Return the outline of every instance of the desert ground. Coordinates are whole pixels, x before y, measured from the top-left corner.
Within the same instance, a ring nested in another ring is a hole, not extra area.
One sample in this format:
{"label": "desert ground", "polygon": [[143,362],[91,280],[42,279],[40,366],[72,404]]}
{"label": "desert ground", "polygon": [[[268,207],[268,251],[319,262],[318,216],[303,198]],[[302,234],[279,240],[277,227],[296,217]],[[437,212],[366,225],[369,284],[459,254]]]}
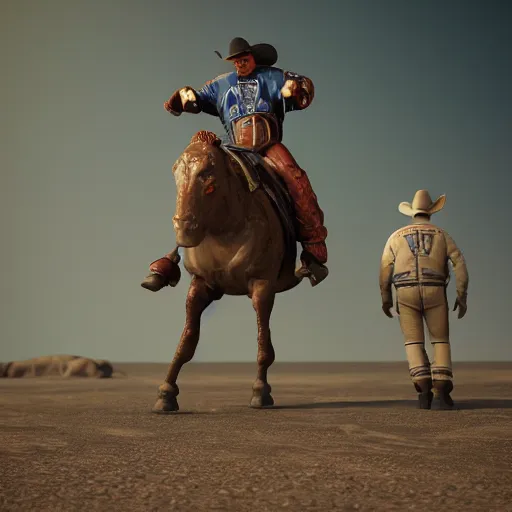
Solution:
{"label": "desert ground", "polygon": [[455,389],[452,395],[460,409],[455,411],[416,410],[416,395],[408,379],[407,366],[404,362],[388,364],[275,364],[268,372],[276,407],[257,411],[248,407],[257,364],[188,364],[180,376],[179,414],[155,415],[150,412],[168,365],[157,364],[115,364],[127,376],[110,379],[44,377],[0,380],[0,510],[5,511],[202,511],[388,511],[512,511],[512,363],[481,364],[455,363]]}

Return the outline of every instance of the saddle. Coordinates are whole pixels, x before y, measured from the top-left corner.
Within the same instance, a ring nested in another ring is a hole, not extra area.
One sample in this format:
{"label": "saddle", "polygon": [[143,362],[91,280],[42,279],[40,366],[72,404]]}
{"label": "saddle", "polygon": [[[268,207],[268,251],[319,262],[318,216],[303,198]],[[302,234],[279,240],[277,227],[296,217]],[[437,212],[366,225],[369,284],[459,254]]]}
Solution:
{"label": "saddle", "polygon": [[264,159],[260,154],[247,149],[225,144],[220,146],[236,164],[242,172],[243,178],[247,183],[249,190],[252,192],[260,188],[265,192],[276,212],[282,225],[285,241],[285,245],[287,253],[296,257],[297,250],[296,246],[297,240],[297,231],[296,220],[293,201],[285,185],[269,164]]}

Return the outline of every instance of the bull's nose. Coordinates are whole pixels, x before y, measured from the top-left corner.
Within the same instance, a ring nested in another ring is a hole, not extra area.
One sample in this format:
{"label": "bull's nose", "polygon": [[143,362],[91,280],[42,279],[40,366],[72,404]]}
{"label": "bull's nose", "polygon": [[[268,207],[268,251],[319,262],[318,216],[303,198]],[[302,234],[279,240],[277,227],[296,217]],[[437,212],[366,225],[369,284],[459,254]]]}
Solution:
{"label": "bull's nose", "polygon": [[198,225],[195,216],[188,214],[181,217],[177,215],[173,217],[173,224],[176,229],[190,231],[197,229]]}

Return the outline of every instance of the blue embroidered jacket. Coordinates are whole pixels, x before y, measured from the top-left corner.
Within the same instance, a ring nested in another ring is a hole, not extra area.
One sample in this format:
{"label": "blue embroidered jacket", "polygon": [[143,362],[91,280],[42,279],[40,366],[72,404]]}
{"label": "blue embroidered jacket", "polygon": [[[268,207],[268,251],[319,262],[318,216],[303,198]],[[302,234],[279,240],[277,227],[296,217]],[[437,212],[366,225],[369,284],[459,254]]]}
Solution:
{"label": "blue embroidered jacket", "polygon": [[[226,73],[205,84],[197,93],[203,112],[219,117],[227,133],[230,143],[234,143],[232,123],[239,118],[251,115],[257,112],[275,114],[281,135],[285,113],[295,110],[301,110],[307,107],[313,98],[313,84],[309,79],[274,67],[261,66],[256,68],[251,75],[244,77],[239,77],[236,72]],[[310,100],[307,104],[300,107],[293,98],[283,98],[281,90],[288,79],[296,79],[300,86],[308,93]]]}

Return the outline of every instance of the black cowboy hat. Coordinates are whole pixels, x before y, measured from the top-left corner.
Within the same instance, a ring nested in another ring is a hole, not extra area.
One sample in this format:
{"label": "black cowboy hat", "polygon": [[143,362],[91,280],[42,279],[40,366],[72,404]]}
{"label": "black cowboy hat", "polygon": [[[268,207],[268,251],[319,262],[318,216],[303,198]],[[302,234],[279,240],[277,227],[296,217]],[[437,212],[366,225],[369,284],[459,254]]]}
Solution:
{"label": "black cowboy hat", "polygon": [[[262,43],[251,46],[248,41],[240,37],[237,37],[232,39],[229,45],[229,55],[223,59],[226,60],[231,60],[243,54],[248,53],[252,54],[257,65],[270,66],[276,63],[278,56],[277,51],[271,44]],[[221,54],[217,51],[214,52],[221,58],[222,58]]]}

